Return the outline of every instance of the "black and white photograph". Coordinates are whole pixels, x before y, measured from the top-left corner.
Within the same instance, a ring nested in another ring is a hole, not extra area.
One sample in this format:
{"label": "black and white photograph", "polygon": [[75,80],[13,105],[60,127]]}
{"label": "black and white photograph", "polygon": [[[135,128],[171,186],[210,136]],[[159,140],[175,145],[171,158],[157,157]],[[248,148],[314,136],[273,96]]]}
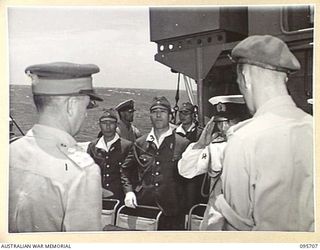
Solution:
{"label": "black and white photograph", "polygon": [[[6,232],[8,236],[66,233],[98,234],[97,238],[110,235],[135,235],[144,232],[169,235],[170,240],[189,238],[195,241],[202,236],[207,242],[220,242],[215,235],[222,232],[221,241],[228,241],[228,233],[285,233],[292,241],[297,233],[305,233],[312,237],[317,232],[316,209],[315,123],[314,119],[315,87],[315,4],[249,5],[213,5],[121,5],[91,6],[9,5],[5,7],[9,102],[8,113],[8,163],[5,167],[7,183]],[[148,240],[151,234],[146,234],[137,241]]]}

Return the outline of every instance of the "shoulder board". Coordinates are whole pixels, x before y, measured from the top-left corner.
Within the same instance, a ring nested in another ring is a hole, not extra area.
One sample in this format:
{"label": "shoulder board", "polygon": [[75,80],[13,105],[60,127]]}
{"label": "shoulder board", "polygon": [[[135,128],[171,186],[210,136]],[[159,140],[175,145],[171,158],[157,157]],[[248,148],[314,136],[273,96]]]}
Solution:
{"label": "shoulder board", "polygon": [[90,155],[85,152],[80,146],[76,145],[72,146],[73,147],[68,147],[64,144],[59,144],[57,145],[60,151],[76,165],[81,168],[85,168],[94,164],[94,162]]}
{"label": "shoulder board", "polygon": [[214,144],[215,143],[219,143],[226,142],[226,139],[220,136],[216,138],[210,143]]}

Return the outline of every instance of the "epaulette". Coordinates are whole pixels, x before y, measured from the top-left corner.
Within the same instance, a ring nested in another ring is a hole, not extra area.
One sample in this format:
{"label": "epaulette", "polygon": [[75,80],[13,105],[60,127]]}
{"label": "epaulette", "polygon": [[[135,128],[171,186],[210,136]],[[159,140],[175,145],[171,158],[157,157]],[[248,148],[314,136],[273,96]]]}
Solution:
{"label": "epaulette", "polygon": [[214,139],[211,143],[213,144],[216,143],[220,143],[228,141],[225,139],[227,138],[221,137],[223,136],[218,136],[218,137]]}
{"label": "epaulette", "polygon": [[87,167],[94,164],[94,162],[90,155],[85,152],[84,149],[77,145],[71,146],[73,147],[68,147],[64,144],[62,143],[57,145],[58,149],[68,158],[78,166],[78,167],[83,168]]}

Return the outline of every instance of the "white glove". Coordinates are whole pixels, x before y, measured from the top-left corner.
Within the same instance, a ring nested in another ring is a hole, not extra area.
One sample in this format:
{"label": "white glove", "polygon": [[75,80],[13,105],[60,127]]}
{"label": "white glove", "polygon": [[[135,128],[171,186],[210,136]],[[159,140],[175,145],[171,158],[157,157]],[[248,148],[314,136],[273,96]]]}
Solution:
{"label": "white glove", "polygon": [[126,193],[125,200],[124,199],[125,205],[125,206],[129,207],[134,208],[137,206],[136,196],[135,196],[134,192],[130,191],[131,192]]}

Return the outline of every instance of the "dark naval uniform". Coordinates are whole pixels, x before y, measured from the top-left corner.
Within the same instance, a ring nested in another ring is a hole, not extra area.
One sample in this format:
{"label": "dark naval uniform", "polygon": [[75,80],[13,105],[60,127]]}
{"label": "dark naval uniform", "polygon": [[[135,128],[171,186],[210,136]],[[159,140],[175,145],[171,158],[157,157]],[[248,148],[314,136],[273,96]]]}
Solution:
{"label": "dark naval uniform", "polygon": [[[201,203],[207,203],[208,199],[208,197],[203,197],[201,193],[201,189],[202,190],[204,194],[208,194],[209,190],[209,181],[208,177],[204,174],[203,174],[196,176],[191,179],[186,179],[186,185],[186,213],[189,213],[188,212],[193,205]],[[181,125],[176,129],[176,133],[186,138],[191,142],[196,142],[199,138],[203,130],[203,129],[197,126],[193,123],[189,130],[187,131],[184,130]]]}
{"label": "dark naval uniform", "polygon": [[199,138],[203,130],[203,129],[195,125],[191,128],[191,129],[187,131],[181,132],[178,130],[177,129],[177,134],[182,135],[180,136],[185,137],[191,142],[196,142]]}
{"label": "dark naval uniform", "polygon": [[97,144],[103,137],[101,139],[99,138],[89,144],[87,151],[94,160],[97,165],[99,165],[101,172],[101,183],[103,188],[113,192],[113,196],[107,198],[118,199],[122,204],[124,199],[124,191],[122,187],[121,180],[121,167],[132,146],[132,142],[122,138],[120,138],[113,143],[108,151],[96,146]]}
{"label": "dark naval uniform", "polygon": [[138,168],[139,184],[134,188],[130,182],[126,182],[124,187],[126,192],[134,191],[136,194],[138,204],[143,205],[157,206],[163,211],[162,221],[160,220],[159,229],[173,230],[176,229],[183,229],[184,220],[183,207],[184,209],[183,178],[178,173],[177,164],[182,154],[188,145],[189,141],[173,132],[171,135],[167,136],[158,149],[149,134],[138,138],[132,150],[123,164],[123,170],[125,173],[129,173],[131,168]]}

